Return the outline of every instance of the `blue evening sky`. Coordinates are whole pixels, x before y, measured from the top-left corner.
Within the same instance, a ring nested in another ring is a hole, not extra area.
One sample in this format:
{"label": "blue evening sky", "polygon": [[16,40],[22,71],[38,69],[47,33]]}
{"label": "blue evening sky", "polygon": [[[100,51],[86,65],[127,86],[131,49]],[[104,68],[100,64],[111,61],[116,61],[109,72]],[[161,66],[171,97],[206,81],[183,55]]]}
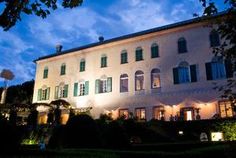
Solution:
{"label": "blue evening sky", "polygon": [[[84,0],[83,6],[73,9],[64,9],[60,7],[59,9],[53,12],[45,19],[34,16],[22,16],[22,21],[18,22],[15,26],[8,31],[4,31],[0,27],[0,72],[4,69],[10,69],[15,75],[15,79],[9,82],[10,85],[19,84],[34,79],[35,73],[35,63],[32,61],[40,57],[54,53],[55,53],[55,45],[59,43],[63,45],[63,50],[72,48],[98,41],[98,37],[102,35],[105,39],[109,39],[115,37],[140,31],[172,23],[193,18],[193,13],[202,13],[202,7],[198,0]],[[224,10],[223,0],[216,0],[220,11]],[[0,86],[3,86],[3,79],[0,79]],[[3,6],[0,5],[0,14],[2,11]]]}

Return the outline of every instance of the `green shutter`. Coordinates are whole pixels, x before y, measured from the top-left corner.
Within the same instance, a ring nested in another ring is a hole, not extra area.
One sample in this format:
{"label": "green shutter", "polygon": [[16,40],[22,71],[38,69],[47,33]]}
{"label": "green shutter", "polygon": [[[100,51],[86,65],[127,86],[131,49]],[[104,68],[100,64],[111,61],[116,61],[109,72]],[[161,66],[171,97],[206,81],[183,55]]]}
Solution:
{"label": "green shutter", "polygon": [[47,88],[46,100],[49,100],[50,96],[50,87]]}
{"label": "green shutter", "polygon": [[56,86],[55,89],[55,99],[58,99],[59,86]]}
{"label": "green shutter", "polygon": [[196,65],[190,65],[190,70],[191,78],[191,82],[197,82],[197,74]]}
{"label": "green shutter", "polygon": [[159,56],[159,52],[157,51],[159,51],[158,46],[154,46],[152,47],[151,48],[151,58],[155,58]]}
{"label": "green shutter", "polygon": [[74,96],[77,96],[78,94],[78,83],[74,83]]}
{"label": "green shutter", "polygon": [[85,95],[88,95],[89,93],[89,81],[86,81],[85,84]]}
{"label": "green shutter", "polygon": [[68,84],[64,86],[64,98],[67,98],[68,96]]}
{"label": "green shutter", "polygon": [[100,80],[98,78],[95,82],[95,94],[98,94],[99,92],[99,84]]}
{"label": "green shutter", "polygon": [[108,92],[112,92],[112,77],[108,77],[107,80],[107,90]]}
{"label": "green shutter", "polygon": [[207,80],[212,80],[212,73],[211,62],[209,63],[205,63],[206,71]]}
{"label": "green shutter", "polygon": [[225,64],[226,76],[228,78],[232,78],[233,76],[233,65],[230,60],[225,60]]}
{"label": "green shutter", "polygon": [[48,78],[48,69],[44,69],[44,70],[43,78],[45,78],[43,79]]}
{"label": "green shutter", "polygon": [[40,101],[41,101],[42,95],[42,89],[38,89],[38,96],[37,100]]}
{"label": "green shutter", "polygon": [[179,79],[178,72],[178,68],[173,68],[173,74],[174,84],[179,84]]}
{"label": "green shutter", "polygon": [[107,57],[104,57],[104,67],[107,67]]}

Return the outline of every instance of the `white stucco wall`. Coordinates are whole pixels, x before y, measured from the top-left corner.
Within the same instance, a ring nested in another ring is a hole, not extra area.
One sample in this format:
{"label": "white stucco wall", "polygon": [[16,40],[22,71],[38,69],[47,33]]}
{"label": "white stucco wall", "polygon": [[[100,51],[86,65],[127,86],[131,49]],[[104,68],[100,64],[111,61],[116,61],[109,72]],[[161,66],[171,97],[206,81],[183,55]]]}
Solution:
{"label": "white stucco wall", "polygon": [[[133,114],[136,107],[145,107],[147,119],[151,119],[153,114],[152,110],[153,106],[162,105],[166,105],[166,120],[168,120],[171,113],[175,114],[179,110],[181,106],[198,106],[203,103],[209,106],[202,106],[200,112],[202,118],[210,118],[217,112],[216,103],[218,94],[212,88],[212,81],[206,81],[206,74],[205,63],[211,61],[213,56],[209,41],[209,33],[211,28],[205,27],[199,23],[189,25],[175,28],[128,39],[110,43],[58,56],[37,61],[33,102],[37,102],[37,93],[38,89],[45,85],[50,88],[50,96],[49,100],[40,102],[50,102],[54,100],[55,88],[61,81],[69,85],[68,97],[64,99],[68,101],[76,107],[82,107],[93,106],[92,115],[98,117],[100,113],[113,110],[120,108],[128,108]],[[173,85],[173,68],[177,66],[182,61],[187,61],[190,65],[197,64],[197,77],[198,81],[194,83],[190,83]],[[103,74],[108,77],[112,77],[112,92],[109,93],[95,94],[95,80],[100,78]],[[158,68],[161,72],[161,93],[152,93],[151,86],[150,72],[154,68]],[[82,79],[89,81],[89,95],[73,97],[74,83]],[[145,78],[144,80],[145,90],[143,94],[136,94],[135,90],[134,75],[137,70],[143,70]],[[120,93],[120,75],[124,73],[128,74],[129,78],[129,92],[124,93]],[[187,41],[187,53],[178,54],[177,41],[180,37],[184,37]],[[155,42],[159,45],[159,58],[151,58],[150,46]],[[135,50],[138,46],[143,48],[143,61],[135,62]],[[120,64],[120,54],[123,49],[127,50],[128,56],[128,64]],[[100,68],[101,55],[107,54],[107,68]],[[86,70],[83,72],[79,72],[81,58],[86,60]],[[60,67],[62,63],[66,63],[66,75],[60,76]],[[43,70],[46,65],[49,69],[48,78],[43,80]],[[178,105],[173,111],[172,105]],[[189,98],[190,101],[186,102],[184,101]]]}

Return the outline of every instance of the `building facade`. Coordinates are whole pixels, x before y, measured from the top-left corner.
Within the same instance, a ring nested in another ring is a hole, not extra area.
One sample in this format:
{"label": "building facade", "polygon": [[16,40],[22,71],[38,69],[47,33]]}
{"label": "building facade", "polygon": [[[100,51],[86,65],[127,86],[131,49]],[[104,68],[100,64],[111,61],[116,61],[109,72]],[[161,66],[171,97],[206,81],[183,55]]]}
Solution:
{"label": "building facade", "polygon": [[206,26],[207,22],[201,21],[197,18],[132,34],[107,40],[100,38],[99,42],[76,48],[64,51],[61,51],[59,46],[57,53],[40,58],[35,61],[37,66],[36,71],[33,103],[48,102],[58,99],[63,99],[69,102],[73,106],[79,109],[91,108],[91,115],[96,118],[103,113],[109,114],[114,118],[121,116],[149,120],[153,118],[161,120],[171,120],[182,119],[186,120],[209,119],[216,116],[225,117],[232,117],[233,113],[231,105],[226,101],[220,100],[220,93],[214,89],[213,81],[221,84],[225,83],[227,78],[233,77],[233,73],[231,68],[231,64],[213,55],[212,51],[213,47],[219,46],[221,41],[216,31],[212,28]]}

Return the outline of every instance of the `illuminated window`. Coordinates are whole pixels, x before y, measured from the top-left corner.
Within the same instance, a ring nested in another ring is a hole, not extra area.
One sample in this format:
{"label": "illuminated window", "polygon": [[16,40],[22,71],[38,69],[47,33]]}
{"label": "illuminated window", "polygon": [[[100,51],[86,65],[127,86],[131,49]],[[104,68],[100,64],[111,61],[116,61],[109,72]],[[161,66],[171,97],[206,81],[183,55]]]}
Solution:
{"label": "illuminated window", "polygon": [[95,82],[95,92],[96,94],[101,93],[111,92],[112,90],[112,79],[113,78],[104,76],[102,77],[100,78],[102,79],[97,79]]}
{"label": "illuminated window", "polygon": [[85,70],[85,65],[86,63],[84,59],[81,59],[80,64],[80,72],[86,71]]}
{"label": "illuminated window", "polygon": [[185,62],[181,62],[178,67],[174,68],[173,67],[173,72],[174,84],[188,83],[191,82],[197,82],[197,72],[196,65],[189,65],[187,62],[183,61]]}
{"label": "illuminated window", "polygon": [[128,109],[120,109],[119,112],[119,117],[124,117],[126,119],[130,118],[129,117],[129,113]]}
{"label": "illuminated window", "polygon": [[90,94],[89,93],[89,81],[84,81],[86,82],[82,81],[78,83],[74,83],[74,96],[82,96]]}
{"label": "illuminated window", "polygon": [[44,100],[49,100],[50,94],[50,87],[46,87],[48,88],[44,88],[38,89],[38,96],[37,100],[39,101]]}
{"label": "illuminated window", "polygon": [[121,64],[129,63],[128,62],[128,55],[126,51],[127,50],[123,50],[121,53]]}
{"label": "illuminated window", "polygon": [[154,115],[154,119],[160,120],[164,120],[164,115],[165,109],[164,111],[164,106],[156,106],[158,107],[154,107],[153,110]]}
{"label": "illuminated window", "polygon": [[44,80],[46,78],[48,78],[48,67],[45,67],[44,70],[43,76]]}
{"label": "illuminated window", "polygon": [[180,117],[184,120],[189,121],[194,120],[195,117],[193,116],[195,116],[194,109],[193,107],[188,107],[184,108],[181,108],[180,111]]}
{"label": "illuminated window", "polygon": [[67,98],[68,96],[68,85],[66,84],[67,85],[62,84],[60,85],[55,87],[55,99],[62,98]]}
{"label": "illuminated window", "polygon": [[151,72],[151,87],[152,89],[156,89],[161,87],[160,80],[160,70],[158,69],[153,69]]}
{"label": "illuminated window", "polygon": [[146,112],[145,108],[136,108],[135,111],[136,116],[138,120],[141,120],[146,119]]}
{"label": "illuminated window", "polygon": [[212,30],[209,36],[210,42],[210,46],[212,47],[216,47],[220,45],[220,38],[218,32],[216,30]]}
{"label": "illuminated window", "polygon": [[122,74],[120,77],[120,92],[128,92],[128,75],[126,74]]}
{"label": "illuminated window", "polygon": [[135,54],[136,60],[136,61],[140,61],[143,60],[143,49],[140,47],[136,48]]}
{"label": "illuminated window", "polygon": [[183,38],[179,38],[178,41],[178,53],[186,53],[187,51],[187,43],[185,39],[186,38],[181,37]]}
{"label": "illuminated window", "polygon": [[61,66],[60,76],[61,75],[65,75],[66,73],[66,64],[64,62]]}
{"label": "illuminated window", "polygon": [[142,71],[138,70],[137,72],[136,70],[135,77],[135,90],[137,91],[144,90],[144,73]]}
{"label": "illuminated window", "polygon": [[232,117],[233,117],[233,111],[232,106],[230,101],[221,101],[219,102],[219,106],[220,114],[221,118]]}
{"label": "illuminated window", "polygon": [[151,58],[155,58],[159,57],[159,48],[157,44],[155,43],[153,43],[151,47]]}
{"label": "illuminated window", "polygon": [[101,60],[101,68],[106,67],[107,67],[107,56],[106,55],[102,55]]}

